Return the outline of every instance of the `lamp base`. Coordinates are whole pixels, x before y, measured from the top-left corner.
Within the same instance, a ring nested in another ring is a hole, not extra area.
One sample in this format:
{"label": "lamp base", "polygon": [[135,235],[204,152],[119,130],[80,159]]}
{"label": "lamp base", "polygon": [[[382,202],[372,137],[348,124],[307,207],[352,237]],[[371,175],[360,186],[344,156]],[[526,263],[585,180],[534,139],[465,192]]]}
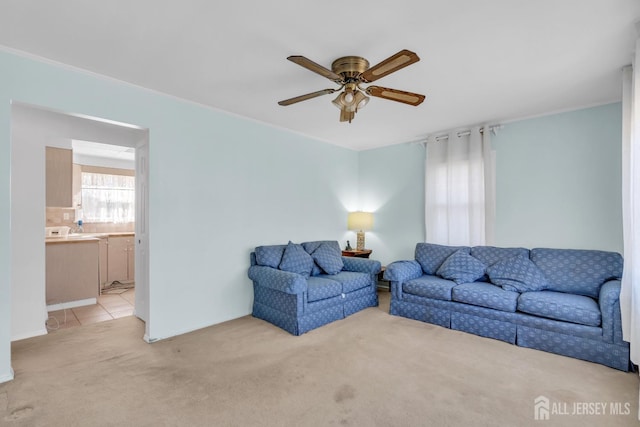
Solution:
{"label": "lamp base", "polygon": [[364,250],[365,248],[365,235],[364,231],[358,231],[357,234],[357,239],[356,250]]}

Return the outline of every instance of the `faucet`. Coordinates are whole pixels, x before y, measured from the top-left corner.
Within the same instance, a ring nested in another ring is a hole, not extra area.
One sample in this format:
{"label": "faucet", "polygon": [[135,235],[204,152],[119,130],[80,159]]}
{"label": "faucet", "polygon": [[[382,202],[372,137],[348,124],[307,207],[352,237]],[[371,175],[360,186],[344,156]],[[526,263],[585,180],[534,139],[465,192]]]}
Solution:
{"label": "faucet", "polygon": [[78,220],[77,223],[77,227],[72,231],[75,233],[83,233],[83,220]]}

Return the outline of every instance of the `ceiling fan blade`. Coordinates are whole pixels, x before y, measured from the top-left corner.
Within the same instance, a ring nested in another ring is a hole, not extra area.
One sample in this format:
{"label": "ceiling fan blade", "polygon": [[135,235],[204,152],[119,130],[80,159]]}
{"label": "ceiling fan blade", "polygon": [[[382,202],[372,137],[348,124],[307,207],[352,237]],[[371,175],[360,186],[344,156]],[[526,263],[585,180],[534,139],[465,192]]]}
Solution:
{"label": "ceiling fan blade", "polygon": [[364,82],[372,82],[394,72],[399,70],[420,60],[417,54],[411,51],[405,49],[388,58],[376,65],[370,68],[361,74],[361,77]]}
{"label": "ceiling fan blade", "polygon": [[386,88],[377,86],[369,86],[366,90],[366,94],[373,96],[395,101],[400,102],[411,105],[416,106],[420,104],[424,101],[425,97],[424,95],[399,90]]}
{"label": "ceiling fan blade", "polygon": [[337,91],[337,89],[326,89],[299,96],[278,102],[278,104],[282,106],[287,106],[299,102],[314,98],[320,96],[333,93]]}
{"label": "ceiling fan blade", "polygon": [[335,82],[341,84],[343,78],[339,75],[328,69],[314,62],[303,56],[294,56],[296,55],[287,57],[287,59],[303,67]]}

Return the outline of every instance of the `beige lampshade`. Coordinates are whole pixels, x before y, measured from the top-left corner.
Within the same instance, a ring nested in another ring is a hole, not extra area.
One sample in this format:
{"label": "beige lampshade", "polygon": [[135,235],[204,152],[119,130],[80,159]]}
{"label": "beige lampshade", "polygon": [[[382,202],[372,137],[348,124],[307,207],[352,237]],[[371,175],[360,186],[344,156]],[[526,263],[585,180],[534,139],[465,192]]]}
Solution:
{"label": "beige lampshade", "polygon": [[356,211],[358,212],[350,212],[348,215],[348,230],[367,231],[372,229],[374,221],[373,214],[368,212]]}

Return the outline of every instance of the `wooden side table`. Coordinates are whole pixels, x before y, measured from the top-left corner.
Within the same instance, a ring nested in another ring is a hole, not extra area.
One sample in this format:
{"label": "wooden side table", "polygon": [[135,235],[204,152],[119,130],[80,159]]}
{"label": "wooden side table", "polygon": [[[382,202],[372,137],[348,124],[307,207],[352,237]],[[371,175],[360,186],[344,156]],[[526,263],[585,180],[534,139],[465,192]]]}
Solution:
{"label": "wooden side table", "polygon": [[387,286],[385,287],[378,286],[379,288],[386,289],[389,291],[387,292],[391,292],[391,284],[388,280],[384,279],[384,273],[386,269],[386,266],[382,266],[381,269],[381,270],[378,275],[378,282],[382,282],[380,281],[386,282]]}
{"label": "wooden side table", "polygon": [[381,269],[381,270],[378,274],[378,280],[380,281],[384,280],[384,273],[386,269],[386,266],[382,266]]}
{"label": "wooden side table", "polygon": [[366,249],[362,250],[352,250],[348,251],[346,250],[342,250],[342,256],[350,257],[369,258],[371,253],[372,253],[372,250]]}

